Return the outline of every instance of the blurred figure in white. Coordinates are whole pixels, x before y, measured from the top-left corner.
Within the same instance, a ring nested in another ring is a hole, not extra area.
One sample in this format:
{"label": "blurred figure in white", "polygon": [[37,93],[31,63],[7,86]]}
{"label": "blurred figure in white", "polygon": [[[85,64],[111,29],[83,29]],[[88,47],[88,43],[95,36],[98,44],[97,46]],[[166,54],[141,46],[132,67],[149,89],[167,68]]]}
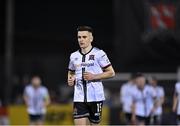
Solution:
{"label": "blurred figure in white", "polygon": [[152,84],[152,86],[156,92],[156,96],[155,103],[154,107],[152,111],[152,120],[151,124],[156,125],[160,125],[162,120],[162,115],[163,111],[162,106],[164,102],[165,92],[164,94],[164,89],[163,87],[158,85],[158,81],[156,77],[152,76],[151,75],[148,79],[148,82],[151,86]]}
{"label": "blurred figure in white", "polygon": [[131,119],[132,115],[131,111],[132,113],[131,109],[132,111],[132,101],[133,103],[132,94],[133,90],[134,92],[135,84],[135,74],[132,74],[129,80],[127,81],[129,82],[124,83],[121,88],[120,91],[120,102],[122,105],[122,110],[125,116],[125,121],[126,125],[128,125],[132,124]]}
{"label": "blurred figure in white", "polygon": [[136,81],[136,85],[137,85],[133,92],[133,97],[132,114],[132,122],[133,122],[138,125],[149,125],[150,123],[150,118],[152,110],[153,110],[156,96],[156,93],[154,89],[150,86],[146,84],[146,79],[144,75],[140,73],[137,73]]}
{"label": "blurred figure in white", "polygon": [[173,106],[172,111],[176,113],[177,115],[177,124],[180,125],[180,81],[176,83],[175,86],[175,90],[173,100]]}
{"label": "blurred figure in white", "polygon": [[29,115],[30,125],[43,125],[44,121],[44,119],[46,112],[46,107],[50,104],[50,100],[48,91],[46,87],[41,85],[42,82],[40,76],[36,75],[34,76],[33,76],[31,80],[31,84],[30,84],[25,87],[24,94],[24,100],[27,107],[27,111]]}

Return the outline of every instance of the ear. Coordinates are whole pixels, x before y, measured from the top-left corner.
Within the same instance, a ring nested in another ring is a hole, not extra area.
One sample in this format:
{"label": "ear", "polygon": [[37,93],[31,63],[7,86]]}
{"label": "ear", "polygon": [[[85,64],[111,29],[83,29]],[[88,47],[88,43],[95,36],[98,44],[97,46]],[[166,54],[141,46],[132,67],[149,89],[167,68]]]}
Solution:
{"label": "ear", "polygon": [[93,42],[93,38],[94,40],[92,33],[90,37],[91,42]]}

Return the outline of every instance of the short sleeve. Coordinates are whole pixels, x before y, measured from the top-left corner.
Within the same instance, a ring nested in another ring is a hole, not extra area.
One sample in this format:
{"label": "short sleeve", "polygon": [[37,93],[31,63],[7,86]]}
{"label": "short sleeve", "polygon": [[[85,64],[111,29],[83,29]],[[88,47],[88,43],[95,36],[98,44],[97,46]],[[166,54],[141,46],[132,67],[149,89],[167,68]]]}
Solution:
{"label": "short sleeve", "polygon": [[160,88],[160,97],[164,97],[165,96],[164,89],[162,88]]}
{"label": "short sleeve", "polygon": [[155,98],[157,97],[157,94],[153,87],[151,87],[151,89],[152,97]]}
{"label": "short sleeve", "polygon": [[106,54],[102,49],[99,53],[98,62],[101,67],[105,69],[106,68],[111,65],[111,63],[108,58]]}
{"label": "short sleeve", "polygon": [[26,90],[28,90],[27,85],[24,89],[23,95],[26,96],[27,96],[28,92],[27,94],[28,91]]}
{"label": "short sleeve", "polygon": [[175,86],[175,90],[174,94],[177,95],[178,95],[178,83],[176,83]]}
{"label": "short sleeve", "polygon": [[45,99],[49,98],[49,93],[47,88],[45,86],[44,89],[44,97]]}
{"label": "short sleeve", "polygon": [[71,54],[68,67],[68,70],[72,71],[76,71],[75,70],[73,59]]}

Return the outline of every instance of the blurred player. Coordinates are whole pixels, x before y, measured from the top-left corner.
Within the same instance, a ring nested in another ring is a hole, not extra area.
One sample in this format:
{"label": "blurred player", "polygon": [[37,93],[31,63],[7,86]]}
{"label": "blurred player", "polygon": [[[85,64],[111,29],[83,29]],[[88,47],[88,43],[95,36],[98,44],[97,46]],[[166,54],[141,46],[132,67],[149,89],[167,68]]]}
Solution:
{"label": "blurred player", "polygon": [[133,104],[132,92],[134,91],[135,85],[135,78],[136,78],[135,74],[132,74],[129,80],[129,81],[122,85],[120,92],[120,101],[122,105],[123,112],[125,115],[125,120],[127,125],[132,124],[131,119],[132,115],[131,111],[132,113],[132,102]]}
{"label": "blurred player", "polygon": [[153,86],[146,85],[146,79],[144,75],[140,73],[138,73],[136,79],[136,85],[137,85],[134,91],[133,92],[133,97],[132,114],[132,122],[134,122],[139,125],[149,125],[150,123],[150,119],[151,113],[154,107],[154,100],[156,96],[155,90],[151,87]]}
{"label": "blurred player", "polygon": [[29,115],[30,125],[43,125],[45,115],[46,111],[46,107],[50,104],[50,100],[49,95],[47,88],[41,85],[41,78],[38,76],[33,76],[31,80],[31,84],[25,87],[24,94],[24,100],[27,107],[27,111]]}
{"label": "blurred player", "polygon": [[160,125],[161,123],[162,117],[162,113],[163,111],[162,106],[164,102],[164,91],[163,87],[159,86],[158,83],[158,79],[157,81],[156,77],[152,76],[148,78],[148,82],[151,86],[152,84],[152,86],[156,92],[156,98],[154,107],[152,111],[153,119],[153,120],[152,124],[155,125]]}
{"label": "blurred player", "polygon": [[75,125],[96,125],[100,123],[101,118],[102,114],[102,110],[103,100],[105,100],[102,82],[102,78],[103,79],[114,77],[115,73],[107,56],[105,52],[104,51],[92,46],[93,39],[92,28],[87,26],[79,26],[77,30],[77,34],[79,46],[80,46],[80,50],[77,51],[71,54],[70,58],[68,76],[68,85],[70,86],[74,86],[74,113],[73,111],[74,121]]}
{"label": "blurred player", "polygon": [[176,112],[177,116],[177,124],[180,125],[180,82],[177,82],[175,85],[175,90],[173,100],[173,109],[172,107],[173,112]]}

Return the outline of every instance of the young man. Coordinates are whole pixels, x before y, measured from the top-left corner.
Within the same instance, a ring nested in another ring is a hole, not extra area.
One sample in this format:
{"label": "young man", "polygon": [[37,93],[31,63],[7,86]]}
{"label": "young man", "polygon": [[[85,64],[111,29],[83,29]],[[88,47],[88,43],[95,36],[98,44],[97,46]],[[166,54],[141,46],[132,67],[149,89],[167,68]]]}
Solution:
{"label": "young man", "polygon": [[161,124],[162,116],[163,111],[162,106],[164,102],[164,91],[163,87],[162,87],[158,85],[158,81],[156,77],[152,76],[148,78],[148,82],[151,86],[152,84],[153,89],[155,90],[156,94],[155,104],[153,109],[152,112],[153,117],[152,124],[155,125],[159,125]]}
{"label": "young man", "polygon": [[49,95],[47,88],[41,85],[41,78],[38,76],[33,76],[31,80],[31,84],[25,87],[24,94],[24,100],[27,107],[27,111],[29,115],[30,125],[43,125],[45,113],[46,113],[46,107],[50,104],[50,100]]}
{"label": "young man", "polygon": [[140,73],[138,73],[136,79],[136,85],[137,85],[134,91],[133,92],[133,97],[132,114],[132,121],[137,123],[139,125],[149,125],[150,123],[150,119],[151,113],[154,107],[155,102],[156,94],[155,90],[153,90],[152,86],[146,85],[146,79],[144,75]]}
{"label": "young man", "polygon": [[105,100],[102,82],[102,78],[103,79],[114,77],[115,73],[107,56],[105,52],[104,51],[92,46],[93,38],[93,32],[91,27],[85,26],[79,26],[77,30],[78,43],[79,43],[80,50],[77,51],[71,54],[70,58],[68,76],[68,85],[70,86],[74,86],[74,113],[73,111],[74,121],[75,125],[80,125],[99,124],[101,119],[103,100]]}
{"label": "young man", "polygon": [[134,74],[132,74],[129,80],[124,84],[122,86],[120,90],[120,101],[122,105],[122,110],[125,115],[125,121],[126,125],[130,125],[133,123],[131,122],[132,112],[131,114],[133,100],[132,95],[133,92],[135,87],[135,81],[136,75]]}

